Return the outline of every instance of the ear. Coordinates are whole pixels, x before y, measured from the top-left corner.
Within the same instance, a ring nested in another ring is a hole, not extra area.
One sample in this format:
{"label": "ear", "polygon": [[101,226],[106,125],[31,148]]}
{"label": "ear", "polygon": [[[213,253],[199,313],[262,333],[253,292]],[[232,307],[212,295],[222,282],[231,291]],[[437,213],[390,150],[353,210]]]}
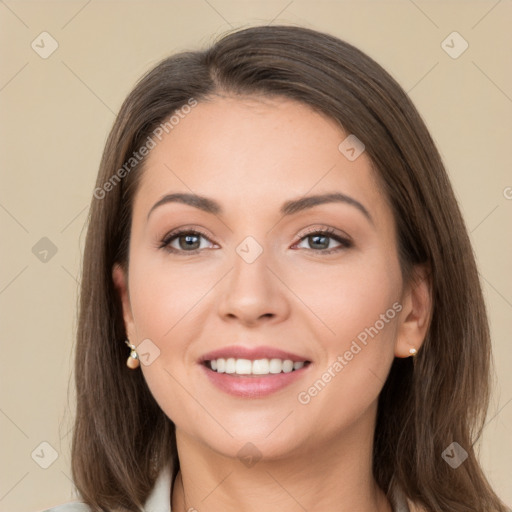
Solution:
{"label": "ear", "polygon": [[135,324],[133,318],[129,296],[127,278],[127,274],[121,266],[117,263],[113,266],[112,275],[115,288],[120,298],[122,305],[124,323],[127,336],[131,343],[135,345],[136,343],[136,335]]}
{"label": "ear", "polygon": [[395,345],[395,356],[402,358],[409,357],[411,348],[419,350],[424,341],[430,323],[432,310],[432,297],[431,290],[430,269],[424,265],[418,265],[414,267],[411,279],[405,286],[401,304],[403,307],[400,318]]}

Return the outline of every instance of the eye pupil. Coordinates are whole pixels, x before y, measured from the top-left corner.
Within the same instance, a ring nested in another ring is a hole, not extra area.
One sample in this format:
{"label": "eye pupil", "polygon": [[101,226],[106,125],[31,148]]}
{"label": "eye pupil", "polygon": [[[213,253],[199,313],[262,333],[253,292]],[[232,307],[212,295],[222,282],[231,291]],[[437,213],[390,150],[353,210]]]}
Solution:
{"label": "eye pupil", "polygon": [[328,248],[329,246],[329,237],[322,235],[316,234],[318,235],[313,235],[309,237],[311,241],[313,239],[315,244],[320,240],[324,240],[319,245],[314,245],[315,248]]}
{"label": "eye pupil", "polygon": [[[347,249],[353,245],[349,241],[336,236],[330,231],[318,231],[301,237],[302,244],[306,242],[310,249],[315,251],[320,254],[329,254],[333,252],[339,252],[340,250]],[[161,248],[166,247],[170,252],[179,253],[186,253],[195,254],[203,249],[201,246],[201,239],[209,240],[207,236],[195,231],[183,231],[168,235],[162,242]],[[335,240],[341,246],[333,249],[329,248],[331,240]],[[173,247],[173,243],[177,243],[178,247]]]}
{"label": "eye pupil", "polygon": [[[199,248],[194,246],[199,243],[198,240],[198,235],[189,234],[180,237],[180,248],[184,249],[188,249],[193,248],[191,249]],[[181,243],[184,238],[185,242]]]}

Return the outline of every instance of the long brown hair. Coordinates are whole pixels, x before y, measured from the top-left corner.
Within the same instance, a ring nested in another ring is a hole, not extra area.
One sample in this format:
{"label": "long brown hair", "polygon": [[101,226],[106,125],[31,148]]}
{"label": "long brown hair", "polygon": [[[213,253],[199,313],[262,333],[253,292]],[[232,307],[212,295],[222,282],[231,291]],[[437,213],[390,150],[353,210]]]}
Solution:
{"label": "long brown hair", "polygon": [[[346,133],[353,134],[363,142],[394,214],[402,272],[406,278],[415,264],[429,265],[433,309],[427,337],[415,358],[395,359],[379,399],[372,468],[378,485],[388,493],[392,477],[410,500],[435,512],[490,511],[503,512],[508,510],[492,490],[476,458],[474,446],[482,432],[489,401],[491,358],[488,322],[476,265],[464,221],[438,152],[418,112],[397,82],[378,64],[356,48],[328,34],[293,26],[259,26],[231,32],[204,51],[179,53],[162,61],[140,80],[124,102],[104,148],[90,211],[83,263],[75,367],[77,406],[72,445],[72,474],[81,498],[94,509],[140,511],[162,467],[172,461],[174,479],[179,468],[173,423],[155,403],[141,372],[126,369],[128,351],[120,301],[112,282],[112,266],[118,262],[128,272],[128,253],[133,199],[145,160],[133,161],[133,155],[154,135],[155,129],[172,114],[192,101],[206,101],[217,93],[271,95],[295,99],[336,120]],[[440,455],[454,441],[468,453],[468,458],[455,470]]]}

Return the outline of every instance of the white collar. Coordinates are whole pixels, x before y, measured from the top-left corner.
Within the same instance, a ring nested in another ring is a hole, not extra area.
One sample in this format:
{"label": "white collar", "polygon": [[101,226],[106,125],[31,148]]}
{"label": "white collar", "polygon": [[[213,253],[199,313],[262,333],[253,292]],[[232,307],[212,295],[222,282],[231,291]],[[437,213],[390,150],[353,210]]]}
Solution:
{"label": "white collar", "polygon": [[144,505],[144,512],[171,512],[171,506],[170,502],[171,496],[171,466],[167,464],[161,471]]}
{"label": "white collar", "polygon": [[[171,512],[171,506],[170,502],[171,496],[171,466],[167,465],[160,472],[154,486],[147,499],[144,506],[144,512]],[[409,512],[409,508],[405,496],[399,487],[394,485],[394,478],[391,484],[392,489],[391,496],[391,501],[394,512]]]}
{"label": "white collar", "polygon": [[396,484],[396,480],[394,474],[390,483],[390,491],[388,494],[388,498],[390,501],[394,512],[410,512],[410,510],[407,499],[404,493],[400,487]]}

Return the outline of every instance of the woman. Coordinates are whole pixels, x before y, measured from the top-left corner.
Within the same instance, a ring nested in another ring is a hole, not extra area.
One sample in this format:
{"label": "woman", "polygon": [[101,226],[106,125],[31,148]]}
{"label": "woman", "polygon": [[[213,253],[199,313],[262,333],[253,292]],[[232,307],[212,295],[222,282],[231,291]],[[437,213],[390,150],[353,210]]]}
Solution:
{"label": "woman", "polygon": [[72,475],[84,504],[64,505],[53,511],[82,510],[263,511],[507,511],[488,483],[472,449],[482,430],[489,397],[490,341],[485,307],[467,231],[443,165],[425,125],[404,91],[378,64],[352,46],[332,36],[296,26],[260,26],[230,33],[207,50],[177,54],[161,62],[138,83],[123,105],[106,144],[91,207],[84,259],[76,361],[77,412],[72,445]]}

